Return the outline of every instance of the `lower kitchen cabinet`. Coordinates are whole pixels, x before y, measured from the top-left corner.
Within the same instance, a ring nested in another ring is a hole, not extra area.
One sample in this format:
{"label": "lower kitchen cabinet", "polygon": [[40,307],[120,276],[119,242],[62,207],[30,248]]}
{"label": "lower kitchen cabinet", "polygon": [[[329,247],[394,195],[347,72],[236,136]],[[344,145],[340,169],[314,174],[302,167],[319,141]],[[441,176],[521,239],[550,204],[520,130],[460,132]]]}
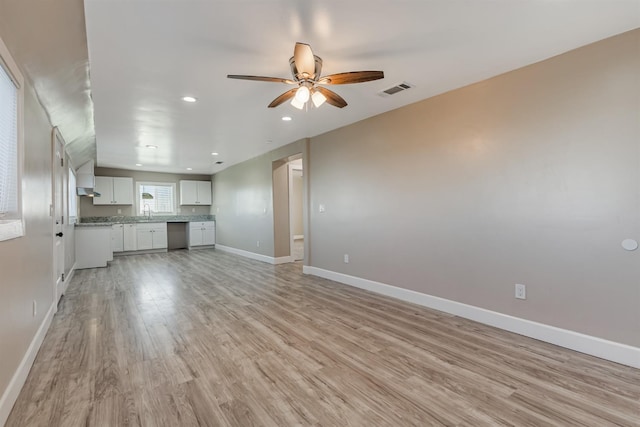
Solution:
{"label": "lower kitchen cabinet", "polygon": [[123,251],[133,251],[137,250],[137,238],[136,234],[137,230],[136,224],[123,224]]}
{"label": "lower kitchen cabinet", "polygon": [[111,241],[112,252],[117,253],[129,251],[137,251],[137,247],[136,224],[112,224]]}
{"label": "lower kitchen cabinet", "polygon": [[76,269],[80,269],[100,267],[106,267],[108,262],[113,258],[112,246],[112,234],[113,230],[110,225],[106,224],[103,226],[81,227],[75,227],[75,243]]}
{"label": "lower kitchen cabinet", "polygon": [[201,222],[189,222],[188,235],[189,248],[203,246],[211,246],[215,244],[215,221],[205,221]]}
{"label": "lower kitchen cabinet", "polygon": [[111,234],[111,248],[114,253],[116,253],[124,251],[123,230],[123,224],[113,224]]}
{"label": "lower kitchen cabinet", "polygon": [[167,233],[167,228],[166,223],[146,223],[144,224],[136,224],[136,246],[137,250],[164,249],[168,248]]}

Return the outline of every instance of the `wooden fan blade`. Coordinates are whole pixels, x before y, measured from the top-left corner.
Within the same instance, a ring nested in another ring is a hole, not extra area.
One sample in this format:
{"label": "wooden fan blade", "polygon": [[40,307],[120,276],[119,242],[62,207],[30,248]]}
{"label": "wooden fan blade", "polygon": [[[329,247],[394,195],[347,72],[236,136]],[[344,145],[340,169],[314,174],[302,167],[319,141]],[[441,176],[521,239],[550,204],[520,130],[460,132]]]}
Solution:
{"label": "wooden fan blade", "polygon": [[336,93],[330,90],[323,87],[318,86],[313,89],[319,92],[326,97],[326,102],[336,107],[341,108],[347,106],[347,102],[340,96]]}
{"label": "wooden fan blade", "polygon": [[310,45],[303,43],[297,42],[295,46],[294,53],[294,59],[295,65],[297,72],[305,78],[313,78],[315,71],[315,61],[313,53]]}
{"label": "wooden fan blade", "polygon": [[227,75],[227,78],[236,79],[249,80],[258,81],[273,82],[289,84],[297,84],[297,82],[289,79],[270,77],[259,76],[243,75]]}
{"label": "wooden fan blade", "polygon": [[338,73],[326,76],[320,78],[318,83],[323,84],[346,84],[359,83],[376,80],[384,78],[384,74],[383,71],[357,71],[353,72]]}
{"label": "wooden fan blade", "polygon": [[268,106],[268,108],[273,108],[278,106],[285,102],[294,97],[298,88],[296,87],[282,94],[272,101]]}

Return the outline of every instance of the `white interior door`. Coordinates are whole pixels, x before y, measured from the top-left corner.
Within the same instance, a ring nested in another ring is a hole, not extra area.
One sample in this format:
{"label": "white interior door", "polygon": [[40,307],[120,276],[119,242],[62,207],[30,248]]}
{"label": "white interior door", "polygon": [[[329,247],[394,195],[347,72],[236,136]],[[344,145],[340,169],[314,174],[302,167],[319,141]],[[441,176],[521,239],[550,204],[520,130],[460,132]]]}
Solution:
{"label": "white interior door", "polygon": [[65,291],[66,285],[64,278],[64,267],[65,259],[64,240],[63,236],[65,215],[64,214],[66,184],[66,170],[64,162],[64,142],[56,129],[54,127],[52,141],[52,176],[53,186],[52,190],[53,198],[52,204],[53,226],[53,266],[55,285],[55,297],[57,302]]}

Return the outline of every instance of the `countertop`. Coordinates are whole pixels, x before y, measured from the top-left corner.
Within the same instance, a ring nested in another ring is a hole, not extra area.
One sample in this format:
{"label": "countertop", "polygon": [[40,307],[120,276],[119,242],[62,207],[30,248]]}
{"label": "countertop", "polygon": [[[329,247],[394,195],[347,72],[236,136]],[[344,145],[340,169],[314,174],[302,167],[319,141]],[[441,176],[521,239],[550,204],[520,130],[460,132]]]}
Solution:
{"label": "countertop", "polygon": [[182,223],[208,221],[215,221],[215,215],[165,215],[163,216],[159,215],[148,219],[144,217],[135,216],[137,217],[118,216],[106,217],[87,217],[81,218],[79,222],[74,225],[77,227],[109,227],[115,224],[124,224],[139,223],[143,224],[148,223]]}

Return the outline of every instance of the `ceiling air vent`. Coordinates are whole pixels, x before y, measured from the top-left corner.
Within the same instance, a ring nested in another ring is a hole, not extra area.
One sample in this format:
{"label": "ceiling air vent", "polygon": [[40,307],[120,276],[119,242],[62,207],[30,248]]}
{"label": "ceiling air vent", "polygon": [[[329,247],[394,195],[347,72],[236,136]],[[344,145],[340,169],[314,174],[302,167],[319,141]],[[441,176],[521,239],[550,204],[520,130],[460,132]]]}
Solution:
{"label": "ceiling air vent", "polygon": [[216,161],[215,164],[218,165],[223,164],[223,161]]}
{"label": "ceiling air vent", "polygon": [[406,82],[402,82],[402,83],[396,85],[380,92],[379,95],[385,97],[404,91],[413,87],[414,86]]}

